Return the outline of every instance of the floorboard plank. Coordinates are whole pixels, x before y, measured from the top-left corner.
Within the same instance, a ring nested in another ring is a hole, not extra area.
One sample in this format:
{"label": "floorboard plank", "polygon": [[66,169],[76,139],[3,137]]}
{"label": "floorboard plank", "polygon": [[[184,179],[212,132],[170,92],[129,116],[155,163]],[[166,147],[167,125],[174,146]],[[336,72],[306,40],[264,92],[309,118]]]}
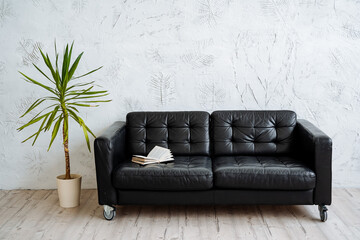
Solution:
{"label": "floorboard plank", "polygon": [[36,210],[42,211],[41,208],[41,199],[45,198],[49,193],[49,191],[43,190],[39,190],[37,191],[33,191],[33,193],[29,199],[27,199],[26,203],[10,218],[3,225],[0,231],[10,233],[10,236],[3,236],[8,239],[13,239],[15,236],[11,234],[21,230],[22,233],[26,236],[32,232],[31,222],[34,218],[38,218]]}
{"label": "floorboard plank", "polygon": [[8,201],[2,201],[2,206],[0,212],[0,216],[4,216],[0,218],[0,232],[3,232],[3,228],[6,227],[7,222],[11,220],[17,214],[29,203],[29,199],[34,195],[36,191],[24,190],[14,190],[16,191],[10,193],[9,199],[3,199]]}

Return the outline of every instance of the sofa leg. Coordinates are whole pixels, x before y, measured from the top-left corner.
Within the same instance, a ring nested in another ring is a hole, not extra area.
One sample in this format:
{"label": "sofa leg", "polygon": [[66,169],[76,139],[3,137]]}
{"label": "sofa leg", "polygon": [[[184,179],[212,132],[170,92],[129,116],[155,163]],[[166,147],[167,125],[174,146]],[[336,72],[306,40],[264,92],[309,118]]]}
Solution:
{"label": "sofa leg", "polygon": [[103,214],[105,219],[109,221],[113,219],[115,217],[116,213],[116,208],[112,206],[107,205],[103,205],[104,209],[104,210]]}
{"label": "sofa leg", "polygon": [[319,212],[320,214],[320,218],[322,222],[325,222],[327,219],[327,210],[328,210],[326,206],[324,205],[318,205]]}

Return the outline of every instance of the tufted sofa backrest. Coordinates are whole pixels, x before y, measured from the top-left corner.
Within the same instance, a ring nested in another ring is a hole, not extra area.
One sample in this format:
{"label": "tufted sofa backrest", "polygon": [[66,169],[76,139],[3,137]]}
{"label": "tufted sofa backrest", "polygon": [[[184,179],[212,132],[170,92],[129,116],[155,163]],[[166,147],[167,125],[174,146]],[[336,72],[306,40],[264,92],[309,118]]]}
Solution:
{"label": "tufted sofa backrest", "polygon": [[294,136],[294,130],[296,123],[296,114],[291,111],[216,111],[211,114],[211,125],[212,133],[211,139],[213,146],[213,153],[215,156],[226,155],[279,155],[288,153],[291,151],[291,147]]}
{"label": "tufted sofa backrest", "polygon": [[162,146],[170,149],[174,155],[210,155],[210,144],[209,127],[210,115],[206,112],[197,112],[134,112],[128,113],[126,118],[127,134],[127,142],[131,154],[147,155],[155,145]]}

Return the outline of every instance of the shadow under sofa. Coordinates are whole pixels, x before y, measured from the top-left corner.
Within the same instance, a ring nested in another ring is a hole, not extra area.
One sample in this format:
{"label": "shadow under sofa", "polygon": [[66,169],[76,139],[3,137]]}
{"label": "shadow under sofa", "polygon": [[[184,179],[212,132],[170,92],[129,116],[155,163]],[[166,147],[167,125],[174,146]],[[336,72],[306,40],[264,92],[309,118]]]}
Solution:
{"label": "shadow under sofa", "polygon": [[[99,204],[104,206],[104,216],[108,221],[115,217],[115,205],[214,205],[260,204],[303,205],[319,205],[320,218],[324,222],[327,218],[327,205],[331,205],[331,175],[332,141],[328,136],[308,121],[298,119],[293,111],[217,111],[210,113],[197,111],[177,112],[132,112],[127,114],[126,122],[117,121],[106,129],[104,133],[95,139],[95,157]],[[176,159],[172,162],[142,166],[130,161],[133,154],[146,155],[156,145],[169,148]]]}

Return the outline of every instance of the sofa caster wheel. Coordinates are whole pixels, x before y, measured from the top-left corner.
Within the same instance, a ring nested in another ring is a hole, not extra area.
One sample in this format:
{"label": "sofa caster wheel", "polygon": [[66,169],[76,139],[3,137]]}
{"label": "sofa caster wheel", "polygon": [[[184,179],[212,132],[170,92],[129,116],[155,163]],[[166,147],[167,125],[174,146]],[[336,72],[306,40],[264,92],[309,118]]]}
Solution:
{"label": "sofa caster wheel", "polygon": [[320,218],[322,222],[328,221],[327,220],[327,216],[328,218],[327,211],[328,210],[327,207],[324,205],[319,205],[318,207],[320,215]]}
{"label": "sofa caster wheel", "polygon": [[116,208],[111,206],[105,205],[104,204],[104,209],[103,214],[105,219],[109,221],[113,220],[113,219],[116,215]]}

